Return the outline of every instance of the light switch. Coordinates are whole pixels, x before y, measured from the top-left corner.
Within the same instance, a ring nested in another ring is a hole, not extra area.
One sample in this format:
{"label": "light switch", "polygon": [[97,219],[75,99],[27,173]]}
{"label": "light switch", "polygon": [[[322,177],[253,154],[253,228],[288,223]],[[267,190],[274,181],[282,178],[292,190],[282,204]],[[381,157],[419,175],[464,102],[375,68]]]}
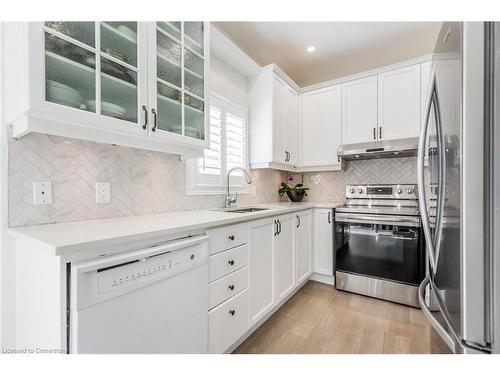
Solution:
{"label": "light switch", "polygon": [[109,183],[100,182],[96,183],[96,203],[101,204],[109,203],[111,201],[110,184],[110,183]]}
{"label": "light switch", "polygon": [[43,182],[33,182],[33,205],[39,205],[52,204],[52,190],[50,181]]}

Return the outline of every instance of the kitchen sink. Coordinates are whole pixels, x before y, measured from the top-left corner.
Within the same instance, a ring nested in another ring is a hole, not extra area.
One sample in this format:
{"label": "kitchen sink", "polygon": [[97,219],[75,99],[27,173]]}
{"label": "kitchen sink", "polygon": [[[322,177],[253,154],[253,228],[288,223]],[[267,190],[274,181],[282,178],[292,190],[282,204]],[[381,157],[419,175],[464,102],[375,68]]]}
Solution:
{"label": "kitchen sink", "polygon": [[227,212],[236,213],[248,213],[262,211],[267,210],[270,208],[254,207],[236,208],[238,207],[234,208],[224,209],[223,211]]}

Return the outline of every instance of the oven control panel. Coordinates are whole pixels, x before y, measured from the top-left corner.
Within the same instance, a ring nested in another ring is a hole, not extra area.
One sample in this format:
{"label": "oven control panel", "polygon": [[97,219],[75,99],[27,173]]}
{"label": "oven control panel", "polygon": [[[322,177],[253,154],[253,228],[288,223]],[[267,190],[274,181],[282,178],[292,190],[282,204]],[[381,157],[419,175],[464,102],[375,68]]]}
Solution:
{"label": "oven control panel", "polygon": [[397,184],[393,185],[346,185],[346,198],[374,198],[381,199],[379,198],[392,199],[417,199],[417,186],[412,184]]}

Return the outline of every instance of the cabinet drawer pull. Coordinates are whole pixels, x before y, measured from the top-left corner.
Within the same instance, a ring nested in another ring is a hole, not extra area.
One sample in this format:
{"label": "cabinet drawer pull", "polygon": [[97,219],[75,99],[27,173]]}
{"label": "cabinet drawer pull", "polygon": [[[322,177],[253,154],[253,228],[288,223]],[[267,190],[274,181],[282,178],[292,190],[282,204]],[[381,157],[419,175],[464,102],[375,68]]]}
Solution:
{"label": "cabinet drawer pull", "polygon": [[142,127],[143,130],[147,129],[148,121],[148,112],[146,106],[144,106],[143,104],[142,109],[144,112],[144,123]]}
{"label": "cabinet drawer pull", "polygon": [[382,139],[382,126],[380,126],[379,129],[379,139]]}
{"label": "cabinet drawer pull", "polygon": [[235,261],[233,260],[229,260],[228,263],[229,265],[233,266],[235,263]]}
{"label": "cabinet drawer pull", "polygon": [[229,315],[234,316],[235,314],[235,310],[233,309],[231,310],[229,310]]}
{"label": "cabinet drawer pull", "polygon": [[234,235],[230,235],[228,238],[230,239],[228,240],[234,241],[235,240],[235,236]]}
{"label": "cabinet drawer pull", "polygon": [[331,223],[331,212],[328,212],[328,223]]}
{"label": "cabinet drawer pull", "polygon": [[235,287],[234,284],[232,284],[227,287],[232,291],[233,291]]}
{"label": "cabinet drawer pull", "polygon": [[373,131],[373,139],[376,140],[376,129],[374,126]]}
{"label": "cabinet drawer pull", "polygon": [[297,223],[296,228],[299,228],[301,224],[301,221],[299,216],[297,213],[296,217],[297,219]]}
{"label": "cabinet drawer pull", "polygon": [[155,132],[157,127],[158,121],[158,117],[155,109],[152,109],[151,111],[153,115],[153,126],[151,130],[154,132]]}

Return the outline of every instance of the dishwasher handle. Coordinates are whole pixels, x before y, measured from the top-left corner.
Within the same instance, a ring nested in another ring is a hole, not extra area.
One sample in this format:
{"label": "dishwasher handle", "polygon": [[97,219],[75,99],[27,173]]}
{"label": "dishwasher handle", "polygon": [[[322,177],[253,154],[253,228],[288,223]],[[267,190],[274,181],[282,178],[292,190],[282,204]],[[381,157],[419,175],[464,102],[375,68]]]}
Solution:
{"label": "dishwasher handle", "polygon": [[89,272],[101,270],[107,268],[117,268],[117,266],[124,266],[135,261],[142,261],[149,258],[188,247],[194,246],[200,243],[207,242],[209,237],[205,235],[200,235],[196,236],[191,236],[179,239],[177,239],[154,245],[134,251],[132,251],[117,255],[103,258],[78,264],[73,267],[78,267],[78,272]]}

